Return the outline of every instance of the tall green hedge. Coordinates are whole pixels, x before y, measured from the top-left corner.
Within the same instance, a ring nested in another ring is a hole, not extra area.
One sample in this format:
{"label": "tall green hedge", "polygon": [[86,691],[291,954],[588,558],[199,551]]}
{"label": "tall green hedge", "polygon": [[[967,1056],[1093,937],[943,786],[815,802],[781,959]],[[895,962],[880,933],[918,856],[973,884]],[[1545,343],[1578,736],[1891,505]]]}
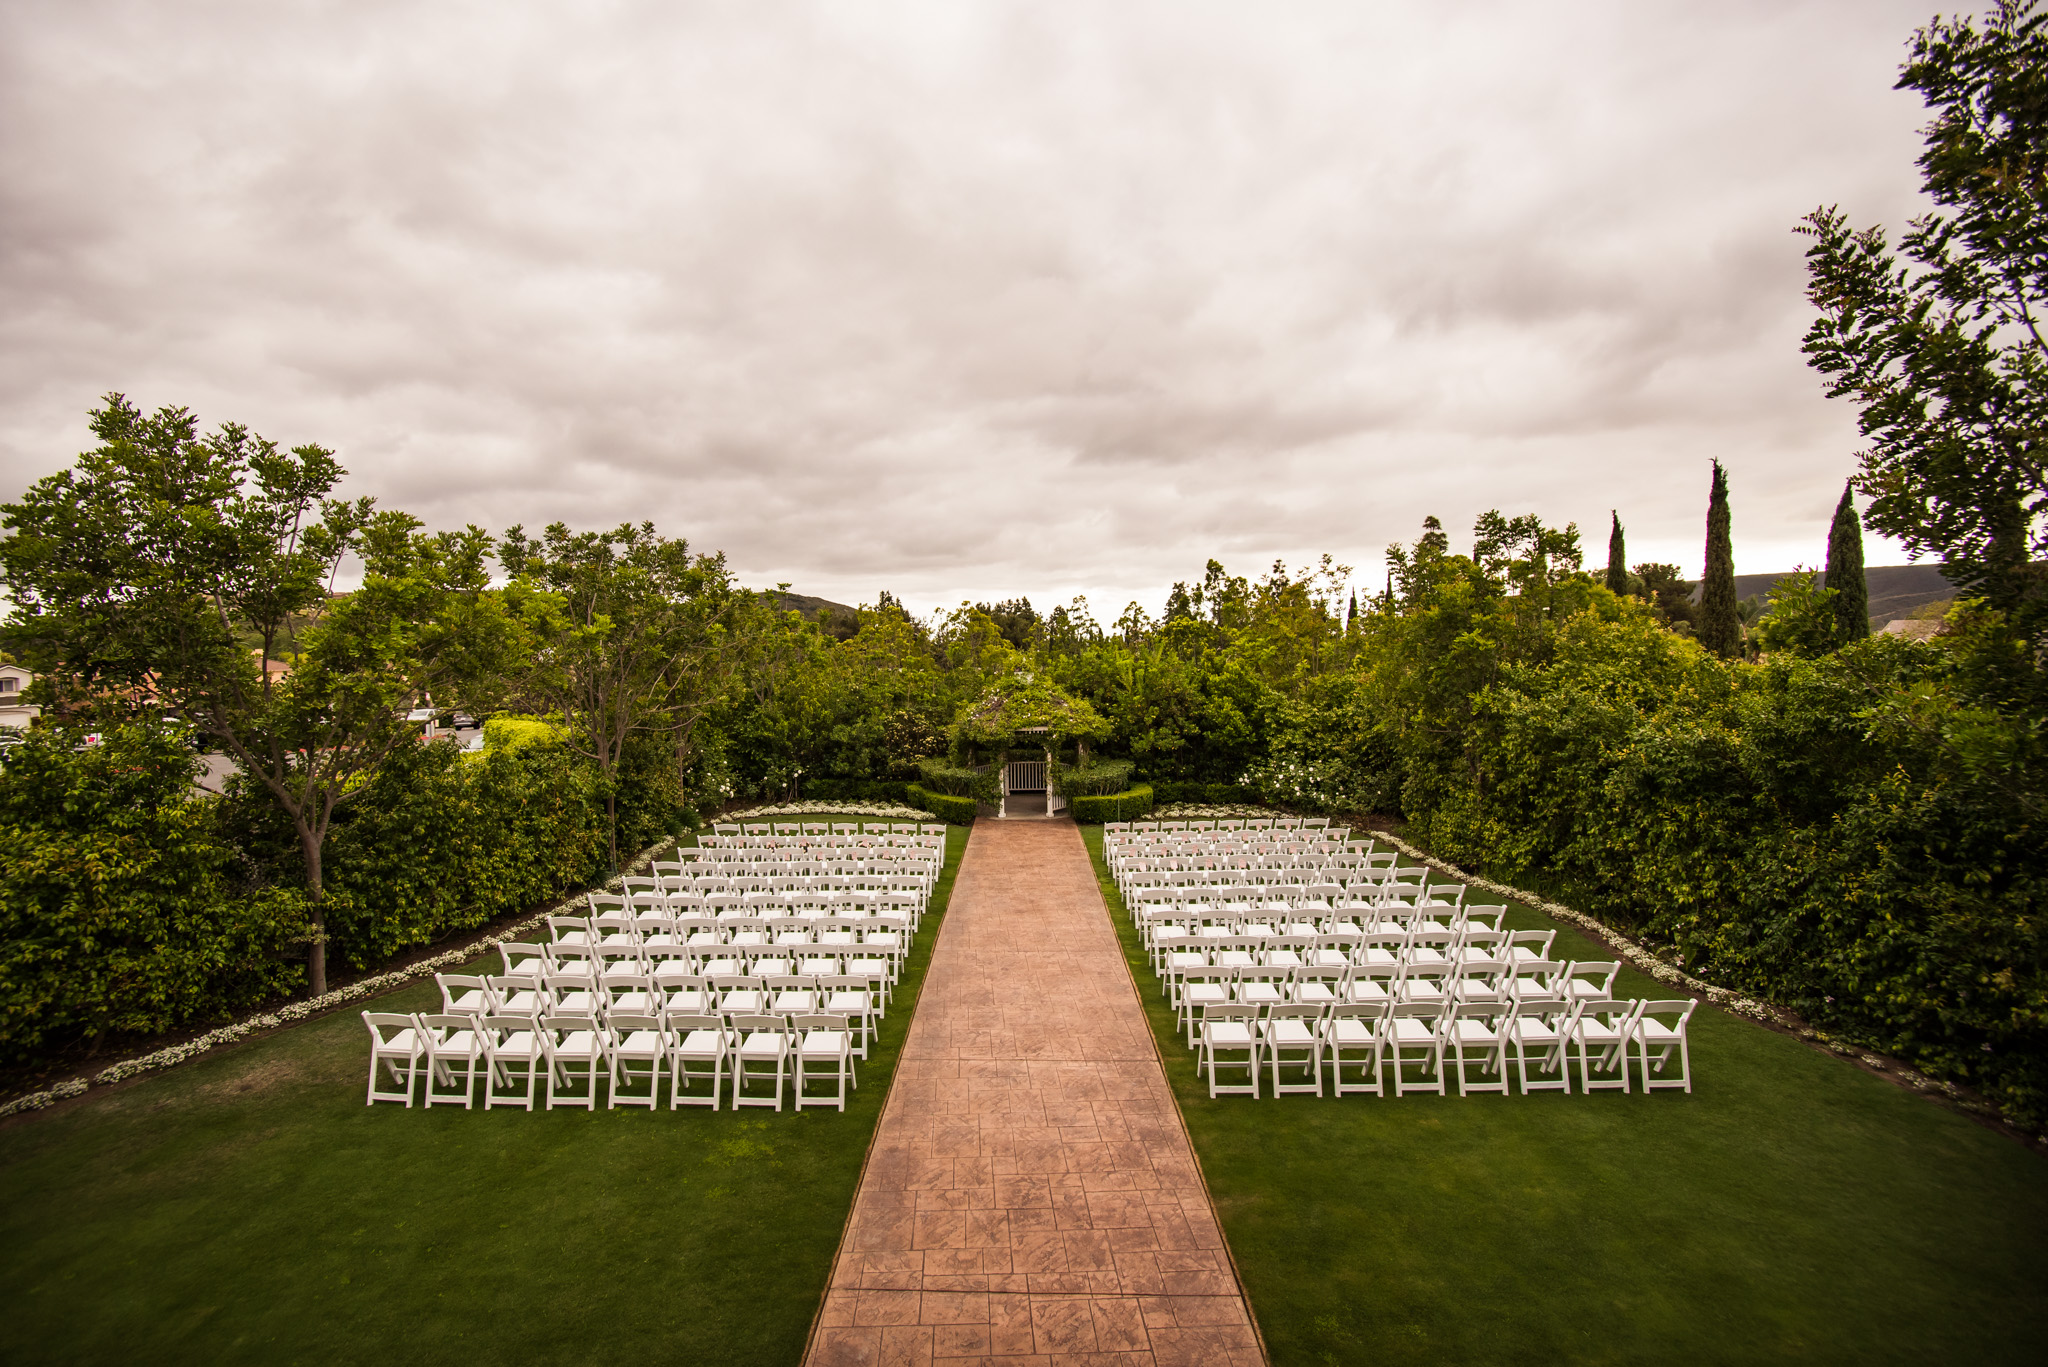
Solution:
{"label": "tall green hedge", "polygon": [[1140,784],[1122,793],[1096,796],[1082,796],[1071,799],[1070,812],[1077,822],[1091,824],[1136,819],[1153,809],[1155,792],[1150,784]]}
{"label": "tall green hedge", "polygon": [[198,761],[182,739],[164,732],[131,727],[109,733],[104,744],[74,749],[78,736],[39,728],[8,752],[0,776],[0,1059],[17,1064],[48,1048],[125,1032],[148,1032],[224,1017],[301,984],[306,926],[303,896],[289,887],[236,896],[232,850],[222,838],[215,802],[191,799]]}
{"label": "tall green hedge", "polygon": [[[307,923],[299,847],[274,805],[232,780],[223,799],[198,795],[191,784],[198,764],[184,740],[138,726],[111,732],[100,746],[73,748],[77,738],[54,730],[35,730],[0,766],[0,1061],[22,1062],[51,1049],[109,1035],[144,1034],[221,1020],[303,986]],[[556,745],[538,744],[467,755],[444,743],[404,749],[341,810],[323,858],[332,949],[358,970],[597,881],[606,876],[609,848],[604,782],[589,764]],[[617,777],[621,849],[640,849],[663,835],[678,811],[673,771],[660,745],[631,749]]]}
{"label": "tall green hedge", "polygon": [[911,806],[928,811],[949,824],[971,826],[976,819],[977,805],[973,799],[928,790],[919,785],[908,785],[907,800]]}

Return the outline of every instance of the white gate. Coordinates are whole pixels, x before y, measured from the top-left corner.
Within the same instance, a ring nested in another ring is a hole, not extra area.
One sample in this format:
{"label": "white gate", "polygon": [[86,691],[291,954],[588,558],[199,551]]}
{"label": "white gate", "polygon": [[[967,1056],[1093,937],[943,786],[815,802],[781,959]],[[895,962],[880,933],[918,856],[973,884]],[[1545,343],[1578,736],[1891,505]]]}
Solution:
{"label": "white gate", "polygon": [[1046,771],[1047,767],[1045,761],[1008,762],[1004,768],[1003,790],[1006,794],[1012,792],[1045,792],[1048,788]]}

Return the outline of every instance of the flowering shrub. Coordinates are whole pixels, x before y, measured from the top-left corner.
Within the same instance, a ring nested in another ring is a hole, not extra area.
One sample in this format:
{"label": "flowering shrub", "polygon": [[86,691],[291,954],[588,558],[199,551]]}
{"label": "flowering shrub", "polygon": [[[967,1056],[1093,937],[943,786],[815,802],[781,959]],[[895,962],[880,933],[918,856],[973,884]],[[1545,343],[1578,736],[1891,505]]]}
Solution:
{"label": "flowering shrub", "polygon": [[1348,806],[1349,793],[1344,768],[1333,762],[1277,757],[1253,765],[1240,779],[1241,784],[1254,790],[1262,799],[1271,804],[1314,811],[1326,811]]}
{"label": "flowering shrub", "polygon": [[898,804],[867,804],[824,801],[820,800],[756,806],[721,813],[715,819],[721,823],[784,816],[822,815],[851,815],[903,821],[933,822],[939,819],[932,812]]}

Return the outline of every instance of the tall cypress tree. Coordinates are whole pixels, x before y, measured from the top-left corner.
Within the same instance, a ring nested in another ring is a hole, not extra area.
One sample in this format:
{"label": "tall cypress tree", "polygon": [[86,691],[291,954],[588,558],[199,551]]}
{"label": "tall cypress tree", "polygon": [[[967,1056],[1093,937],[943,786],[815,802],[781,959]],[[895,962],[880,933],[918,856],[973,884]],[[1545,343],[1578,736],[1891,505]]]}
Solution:
{"label": "tall cypress tree", "polygon": [[1734,658],[1740,654],[1741,640],[1732,557],[1731,522],[1726,473],[1716,460],[1713,466],[1699,618],[1696,633],[1701,644],[1723,658]]}
{"label": "tall cypress tree", "polygon": [[1612,593],[1625,596],[1628,592],[1628,575],[1627,571],[1624,528],[1618,519],[1618,509],[1612,512],[1612,522],[1605,579],[1605,585]]}
{"label": "tall cypress tree", "polygon": [[1865,580],[1861,522],[1854,504],[1851,486],[1846,486],[1833,517],[1828,540],[1825,585],[1837,591],[1834,603],[1837,626],[1837,642],[1844,645],[1870,635],[1867,585]]}

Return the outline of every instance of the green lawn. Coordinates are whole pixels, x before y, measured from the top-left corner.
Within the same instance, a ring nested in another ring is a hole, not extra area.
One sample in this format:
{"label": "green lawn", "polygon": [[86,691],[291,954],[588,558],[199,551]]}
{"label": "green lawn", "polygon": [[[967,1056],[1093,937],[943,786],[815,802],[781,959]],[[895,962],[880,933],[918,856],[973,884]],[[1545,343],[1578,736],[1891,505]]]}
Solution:
{"label": "green lawn", "polygon": [[[53,1114],[25,1117],[0,1130],[0,1310],[7,1363],[604,1363],[796,1363],[817,1308],[967,835],[951,831],[945,874],[848,1112],[536,1112],[364,1107],[368,1037],[355,1008],[212,1056]],[[439,1003],[431,980],[376,1001],[376,1010],[425,1010]]]}
{"label": "green lawn", "polygon": [[[1703,1006],[1693,1019],[1694,1093],[1347,1098],[1207,1099],[1102,864],[1100,827],[1084,829],[1235,1257],[1275,1363],[2040,1363],[2048,1350],[2048,1162],[2013,1142],[1787,1037]],[[1564,926],[1554,957],[1611,958]],[[1625,972],[1618,994],[1662,997],[1650,979]],[[1513,928],[1549,928],[1555,923],[1517,906],[1508,917]]]}

